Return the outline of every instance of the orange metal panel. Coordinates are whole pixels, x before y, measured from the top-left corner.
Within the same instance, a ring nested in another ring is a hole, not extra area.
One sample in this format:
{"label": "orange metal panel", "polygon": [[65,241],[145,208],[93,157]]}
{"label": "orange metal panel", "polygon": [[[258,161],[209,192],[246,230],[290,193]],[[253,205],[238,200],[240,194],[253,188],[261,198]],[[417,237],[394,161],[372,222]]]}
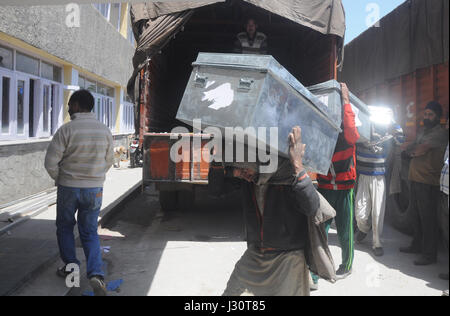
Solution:
{"label": "orange metal panel", "polygon": [[158,180],[164,180],[169,178],[169,170],[170,154],[170,150],[168,141],[164,140],[154,140],[151,144],[149,151],[150,159],[151,162],[150,167],[150,175],[151,179]]}
{"label": "orange metal panel", "polygon": [[201,149],[194,149],[193,152],[194,161],[193,166],[193,172],[192,176],[194,180],[208,180],[208,177],[210,165],[209,161],[211,156],[211,154],[209,150],[209,147],[205,147],[205,145],[209,143],[209,140],[203,140],[202,143]]}
{"label": "orange metal panel", "polygon": [[180,154],[182,158],[181,162],[177,163],[175,169],[176,169],[175,176],[176,180],[190,180],[191,178],[191,164],[190,159],[191,161],[190,151],[182,151],[182,148],[179,149],[179,154]]}

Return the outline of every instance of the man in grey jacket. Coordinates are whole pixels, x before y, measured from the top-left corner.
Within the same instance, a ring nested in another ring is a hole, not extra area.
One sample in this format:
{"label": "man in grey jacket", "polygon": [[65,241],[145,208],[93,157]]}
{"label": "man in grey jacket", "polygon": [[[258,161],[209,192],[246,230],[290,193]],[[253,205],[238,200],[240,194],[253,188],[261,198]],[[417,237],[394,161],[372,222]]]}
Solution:
{"label": "man in grey jacket", "polygon": [[94,98],[88,90],[81,90],[74,93],[69,100],[69,112],[72,121],[64,125],[56,132],[48,149],[45,160],[45,167],[50,176],[54,179],[58,187],[57,198],[57,237],[61,258],[65,265],[57,271],[60,276],[67,277],[72,270],[70,265],[81,265],[76,256],[75,241],[73,230],[76,223],[75,216],[77,212],[78,226],[81,241],[87,262],[87,275],[94,290],[95,295],[106,295],[106,290],[98,231],[98,218],[101,208],[105,175],[113,163],[113,142],[111,131],[103,124],[96,119],[95,114],[91,113],[94,106]]}

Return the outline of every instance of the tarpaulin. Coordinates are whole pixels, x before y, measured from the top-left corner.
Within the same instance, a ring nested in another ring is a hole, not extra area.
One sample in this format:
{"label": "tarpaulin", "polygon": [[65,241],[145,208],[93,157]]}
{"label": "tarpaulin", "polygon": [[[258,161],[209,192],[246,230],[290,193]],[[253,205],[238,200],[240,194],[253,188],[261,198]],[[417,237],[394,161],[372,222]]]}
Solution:
{"label": "tarpaulin", "polygon": [[345,60],[339,81],[345,81],[353,92],[358,93],[384,82],[432,65],[448,62],[449,32],[449,5],[448,0],[408,0],[381,20],[379,27],[372,27],[345,47]]}
{"label": "tarpaulin", "polygon": [[[184,26],[197,8],[226,1],[224,0],[206,0],[202,1],[183,1],[150,3],[132,4],[131,11],[133,30],[138,43],[133,62],[135,70],[128,84],[128,92],[130,96],[134,95],[135,80],[138,72],[145,66],[146,61],[161,50]],[[345,34],[345,14],[341,0],[240,0],[278,15],[306,27],[310,28],[323,34],[332,34],[343,38]]]}
{"label": "tarpaulin", "polygon": [[[242,0],[255,6],[266,10],[270,12],[286,18],[294,22],[308,27],[325,34],[333,34],[344,38],[345,31],[345,16],[342,4],[340,0]],[[133,12],[142,18],[154,19],[158,17],[193,9],[221,2],[225,2],[225,0],[200,0],[198,1],[186,1],[166,2],[141,4],[132,6]]]}

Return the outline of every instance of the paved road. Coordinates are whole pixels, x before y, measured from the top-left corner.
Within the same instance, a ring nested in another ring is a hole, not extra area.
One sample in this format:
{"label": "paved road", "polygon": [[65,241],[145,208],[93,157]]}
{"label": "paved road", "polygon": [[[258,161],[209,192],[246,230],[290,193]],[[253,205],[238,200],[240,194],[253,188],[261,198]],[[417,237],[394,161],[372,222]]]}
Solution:
{"label": "paved road", "polygon": [[[103,255],[108,266],[108,280],[123,279],[123,283],[119,293],[109,293],[113,295],[212,296],[221,295],[235,264],[245,250],[246,244],[243,240],[242,214],[239,208],[239,196],[229,196],[223,200],[199,202],[195,210],[186,210],[164,215],[160,211],[157,196],[154,192],[148,192],[130,203],[101,232],[104,246],[111,246],[110,252]],[[356,246],[354,272],[352,276],[333,285],[324,281],[320,281],[320,290],[314,296],[328,295],[339,296],[355,295],[422,296],[440,296],[443,290],[449,287],[447,282],[439,280],[437,274],[448,269],[448,256],[441,254],[439,264],[427,267],[417,267],[413,265],[414,256],[398,253],[398,247],[408,244],[410,238],[399,233],[387,225],[384,236],[386,255],[381,258],[374,258],[370,252],[370,239],[364,244]],[[336,232],[332,230],[330,234],[331,249],[337,265],[340,260],[340,250],[337,244]],[[87,288],[83,287],[70,293],[78,296]]]}

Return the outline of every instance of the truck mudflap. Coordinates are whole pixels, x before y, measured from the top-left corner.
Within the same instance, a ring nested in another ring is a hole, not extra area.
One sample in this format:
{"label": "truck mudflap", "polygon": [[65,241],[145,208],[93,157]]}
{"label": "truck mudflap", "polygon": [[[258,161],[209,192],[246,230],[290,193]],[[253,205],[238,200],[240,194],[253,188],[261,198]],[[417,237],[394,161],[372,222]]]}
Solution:
{"label": "truck mudflap", "polygon": [[210,158],[212,155],[208,146],[206,146],[212,139],[212,135],[206,134],[196,134],[190,133],[186,134],[170,133],[146,133],[144,136],[144,162],[143,175],[144,183],[173,184],[192,184],[207,185],[210,166]]}

